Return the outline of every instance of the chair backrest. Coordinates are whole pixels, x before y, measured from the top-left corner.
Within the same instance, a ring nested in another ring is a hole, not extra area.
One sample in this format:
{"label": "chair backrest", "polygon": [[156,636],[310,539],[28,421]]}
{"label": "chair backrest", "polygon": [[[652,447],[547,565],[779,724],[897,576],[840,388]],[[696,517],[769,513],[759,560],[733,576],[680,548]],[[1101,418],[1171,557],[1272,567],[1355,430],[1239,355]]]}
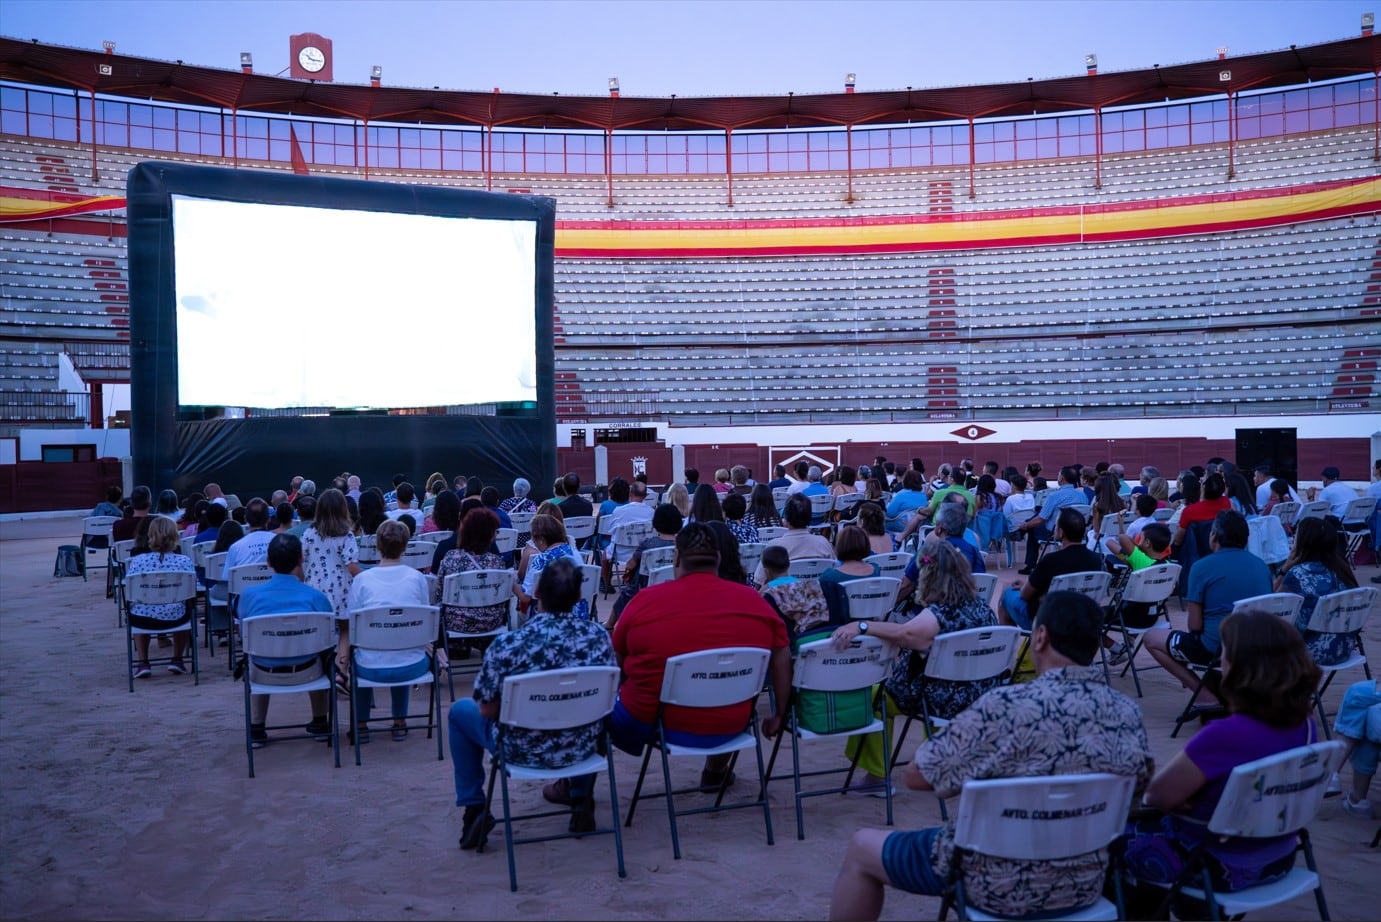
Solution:
{"label": "chair backrest", "polygon": [[1090,504],[1082,503],[1074,503],[1066,507],[1080,512],[1083,516],[1086,523],[1091,520],[1092,512],[1092,508]]}
{"label": "chair backrest", "polygon": [[127,576],[125,584],[125,598],[129,604],[143,604],[156,605],[176,603],[195,598],[197,593],[195,573],[174,571],[131,574]]}
{"label": "chair backrest", "polygon": [[243,619],[241,623],[241,637],[245,653],[252,656],[291,658],[310,656],[335,647],[333,614],[313,612],[295,613],[270,614]]}
{"label": "chair backrest", "polygon": [[[135,539],[124,540],[113,542],[112,547],[112,554],[115,561],[120,564],[126,564],[130,558],[130,554],[135,543]],[[204,543],[199,547],[206,547],[209,549],[210,544]],[[203,565],[195,559],[194,557],[194,562],[198,565]]]}
{"label": "chair backrest", "polygon": [[1248,518],[1249,534],[1248,550],[1268,564],[1279,564],[1289,557],[1290,543],[1281,519],[1271,515],[1259,516]]}
{"label": "chair backrest", "polygon": [[656,507],[661,502],[661,493],[654,490],[648,489],[644,500],[644,504]]}
{"label": "chair backrest", "polygon": [[1235,613],[1249,609],[1253,609],[1277,615],[1293,623],[1299,612],[1304,600],[1302,596],[1292,593],[1270,593],[1237,600],[1232,610]]}
{"label": "chair backrest", "polygon": [[853,491],[835,495],[834,509],[842,513],[850,510],[861,502],[863,498],[862,494]]}
{"label": "chair backrest", "polygon": [[377,547],[377,540],[375,535],[364,535],[357,538],[358,561],[362,564],[376,564],[382,559]]}
{"label": "chair backrest", "polygon": [[658,585],[664,582],[670,581],[675,578],[675,566],[669,564],[651,569],[648,575],[648,586]]}
{"label": "chair backrest", "polygon": [[727,647],[706,650],[669,657],[666,662],[660,697],[661,703],[687,707],[723,707],[756,698],[764,686],[770,653],[767,649],[751,647]]}
{"label": "chair backrest", "polygon": [[1015,860],[1040,861],[1079,856],[1105,847],[1124,832],[1136,780],[1132,776],[1098,773],[966,781],[962,788],[954,833],[954,845],[976,853]]}
{"label": "chair backrest", "polygon": [[812,517],[822,517],[833,509],[835,500],[831,494],[827,493],[821,494],[811,494],[806,497],[810,502]]}
{"label": "chair backrest", "polygon": [[417,542],[428,542],[435,544],[450,537],[452,532],[443,532],[439,531],[427,532],[418,531],[413,537],[410,543]]}
{"label": "chair backrest", "polygon": [[763,542],[746,542],[739,545],[739,556],[745,572],[752,576],[760,560],[763,551],[767,545]]}
{"label": "chair backrest", "polygon": [[114,516],[85,516],[83,520],[83,537],[110,537],[113,526],[119,519]]}
{"label": "chair backrest", "polygon": [[207,540],[202,542],[192,544],[188,555],[193,561],[194,565],[204,569],[206,559],[213,544]]}
{"label": "chair backrest", "polygon": [[990,604],[998,582],[996,574],[990,573],[973,573],[972,577],[977,590],[977,597],[986,604]]}
{"label": "chair backrest", "polygon": [[495,534],[494,541],[499,554],[508,554],[516,551],[519,532],[516,528],[498,528]]}
{"label": "chair backrest", "polygon": [[194,536],[183,536],[179,539],[180,551],[181,554],[195,560],[194,555]]}
{"label": "chair backrest", "polygon": [[204,558],[204,572],[206,580],[218,582],[225,581],[224,566],[228,552],[212,553],[207,552]]}
{"label": "chair backrest", "polygon": [[911,555],[904,552],[876,553],[865,558],[865,562],[871,563],[879,567],[879,576],[890,576],[901,577],[911,559]]}
{"label": "chair backrest", "polygon": [[782,526],[766,526],[757,528],[760,540],[765,543],[769,543],[783,536],[788,530]]}
{"label": "chair backrest", "polygon": [[1237,766],[1231,773],[1208,825],[1209,830],[1220,835],[1255,838],[1285,835],[1303,828],[1317,815],[1323,800],[1327,783],[1342,762],[1346,746],[1340,741],[1334,740],[1299,747]]}
{"label": "chair backrest", "polygon": [[229,592],[234,595],[239,595],[249,586],[267,581],[273,576],[274,572],[267,563],[255,563],[232,567],[225,576],[229,584]]}
{"label": "chair backrest", "polygon": [[1129,575],[1121,595],[1123,602],[1154,604],[1164,601],[1175,592],[1182,566],[1175,563],[1167,563],[1149,567],[1133,572]]}
{"label": "chair backrest", "polygon": [[1376,599],[1381,591],[1371,585],[1332,593],[1319,598],[1309,620],[1306,630],[1324,633],[1337,633],[1354,634],[1364,628]]}
{"label": "chair backrest", "polygon": [[589,608],[592,615],[594,610],[602,576],[601,567],[597,564],[580,564],[583,579],[581,585],[581,593]]}
{"label": "chair backrest", "polygon": [[929,678],[968,682],[999,676],[1010,667],[1021,639],[1021,630],[1013,626],[996,626],[970,629],[940,634],[936,637],[926,658],[924,673]]}
{"label": "chair backrest", "polygon": [[609,515],[601,515],[596,517],[596,534],[602,537],[607,537],[611,536],[616,524],[615,520]]}
{"label": "chair backrest", "polygon": [[789,488],[785,487],[773,488],[772,493],[774,503],[779,513],[783,510],[787,499],[789,495]]}
{"label": "chair backrest", "polygon": [[1167,523],[1174,515],[1176,511],[1168,507],[1158,508],[1153,512],[1153,519],[1159,523]]}
{"label": "chair backrest", "polygon": [[1021,509],[1013,512],[1009,517],[1009,522],[1014,529],[1008,534],[1008,540],[1012,541],[1023,540],[1025,536],[1015,531],[1015,527],[1027,522],[1036,516],[1037,512],[1035,509]]}
{"label": "chair backrest", "polygon": [[594,516],[572,516],[564,519],[564,524],[568,539],[574,546],[595,534],[596,527]]}
{"label": "chair backrest", "polygon": [[532,512],[510,512],[508,515],[513,527],[520,532],[528,531],[532,518],[536,515]]}
{"label": "chair backrest", "polygon": [[830,638],[801,645],[794,662],[793,687],[821,691],[844,691],[866,688],[884,681],[890,673],[895,648],[877,638],[864,635],[856,638],[849,647],[841,651],[836,649]]}
{"label": "chair backrest", "polygon": [[643,550],[640,559],[640,574],[644,576],[650,576],[652,572],[659,568],[672,565],[675,554],[674,545]]}
{"label": "chair backrest", "polygon": [[615,549],[615,554],[621,559],[626,559],[626,554],[637,548],[641,543],[654,535],[654,531],[650,522],[636,521],[621,524],[613,529],[610,541]]}
{"label": "chair backrest", "polygon": [[1363,496],[1349,502],[1344,511],[1342,521],[1343,525],[1365,523],[1377,506],[1377,497]]}
{"label": "chair backrest", "polygon": [[620,668],[609,666],[586,666],[528,673],[504,678],[501,693],[499,723],[531,730],[548,731],[584,726],[600,720],[613,710],[620,676]]}
{"label": "chair backrest", "polygon": [[422,570],[430,568],[435,553],[436,547],[432,542],[426,541],[410,542],[401,557],[401,564],[415,569]]}
{"label": "chair backrest", "polygon": [[1125,531],[1125,524],[1120,514],[1106,514],[1101,518],[1098,534],[1099,540],[1120,535]]}
{"label": "chair backrest", "polygon": [[848,599],[848,614],[852,620],[884,620],[895,604],[901,582],[900,578],[880,576],[847,581],[839,585]]}
{"label": "chair backrest", "polygon": [[817,577],[826,570],[833,568],[839,563],[835,558],[802,558],[790,560],[789,575],[799,578],[808,578]]}
{"label": "chair backrest", "polygon": [[350,642],[352,646],[375,650],[404,650],[423,647],[436,641],[438,636],[439,608],[435,606],[379,606],[350,611]]}
{"label": "chair backrest", "polygon": [[1081,593],[1101,605],[1106,599],[1111,577],[1107,571],[1086,571],[1060,575],[1053,578],[1049,590],[1050,592],[1063,591],[1071,591]]}
{"label": "chair backrest", "polygon": [[443,582],[442,601],[444,605],[468,608],[477,608],[496,605],[506,602],[514,596],[515,572],[507,569],[482,569],[449,574]]}
{"label": "chair backrest", "polygon": [[1330,504],[1324,500],[1317,500],[1304,503],[1300,506],[1294,520],[1296,524],[1299,522],[1309,518],[1324,518],[1330,511]]}
{"label": "chair backrest", "polygon": [[1283,525],[1291,525],[1298,513],[1300,508],[1300,503],[1292,501],[1284,501],[1276,504],[1272,507],[1269,514],[1273,516],[1278,517]]}

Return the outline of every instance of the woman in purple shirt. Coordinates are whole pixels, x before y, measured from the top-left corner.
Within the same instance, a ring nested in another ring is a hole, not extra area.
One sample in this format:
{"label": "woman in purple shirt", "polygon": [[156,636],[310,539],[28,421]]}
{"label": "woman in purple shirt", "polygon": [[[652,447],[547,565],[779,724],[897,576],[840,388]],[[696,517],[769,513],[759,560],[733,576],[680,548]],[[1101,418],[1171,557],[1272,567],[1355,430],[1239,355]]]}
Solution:
{"label": "woman in purple shirt", "polygon": [[[1142,803],[1165,814],[1132,827],[1126,857],[1129,874],[1137,881],[1168,884],[1173,881],[1203,837],[1231,772],[1239,765],[1317,741],[1316,728],[1311,718],[1312,696],[1321,674],[1295,627],[1274,614],[1250,609],[1229,616],[1221,623],[1222,694],[1231,715],[1206,724],[1173,759],[1153,777]],[[1231,839],[1208,846],[1208,867],[1217,890],[1233,891],[1282,878],[1294,864],[1295,834],[1271,838]]]}

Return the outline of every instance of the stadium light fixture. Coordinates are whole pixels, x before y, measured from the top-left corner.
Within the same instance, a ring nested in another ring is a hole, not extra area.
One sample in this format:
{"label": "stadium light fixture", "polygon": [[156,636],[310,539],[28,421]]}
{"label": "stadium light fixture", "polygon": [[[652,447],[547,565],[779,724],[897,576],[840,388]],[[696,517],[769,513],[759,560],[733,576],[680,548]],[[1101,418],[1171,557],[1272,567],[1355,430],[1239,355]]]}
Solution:
{"label": "stadium light fixture", "polygon": [[851,93],[855,92],[856,78],[856,73],[848,73],[845,77],[845,93]]}
{"label": "stadium light fixture", "polygon": [[1096,54],[1091,53],[1084,56],[1086,71],[1088,76],[1096,75],[1098,66]]}
{"label": "stadium light fixture", "polygon": [[612,98],[618,98],[620,94],[620,87],[618,77],[610,77],[608,80],[608,87],[609,93]]}
{"label": "stadium light fixture", "polygon": [[249,52],[240,52],[240,65],[243,73],[250,74],[253,72],[253,65],[252,54]]}
{"label": "stadium light fixture", "polygon": [[1218,46],[1216,49],[1218,60],[1225,60],[1227,56],[1228,48],[1227,46]]}
{"label": "stadium light fixture", "polygon": [[381,66],[375,65],[371,67],[370,78],[371,86],[376,87],[381,86],[382,72]]}
{"label": "stadium light fixture", "polygon": [[1362,13],[1361,20],[1361,31],[1363,36],[1370,36],[1373,34],[1375,19],[1374,13],[1370,12]]}
{"label": "stadium light fixture", "polygon": [[113,54],[117,44],[113,41],[105,40],[102,44],[106,54]]}

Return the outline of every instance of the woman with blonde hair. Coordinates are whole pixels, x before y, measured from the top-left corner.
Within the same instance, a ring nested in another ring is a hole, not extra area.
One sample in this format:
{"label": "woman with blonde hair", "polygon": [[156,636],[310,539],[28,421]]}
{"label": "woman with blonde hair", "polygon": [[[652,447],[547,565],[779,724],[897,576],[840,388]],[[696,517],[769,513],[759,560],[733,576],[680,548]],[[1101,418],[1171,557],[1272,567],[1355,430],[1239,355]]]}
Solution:
{"label": "woman with blonde hair", "polygon": [[712,487],[715,492],[721,494],[725,494],[731,492],[732,488],[730,481],[730,473],[728,469],[720,468],[715,471],[715,481]]}
{"label": "woman with blonde hair", "polygon": [[666,493],[663,501],[673,504],[681,514],[684,519],[688,520],[691,513],[691,498],[687,487],[680,482],[671,486]]}
{"label": "woman with blonde hair", "polygon": [[[179,552],[181,536],[177,526],[171,518],[160,516],[147,516],[148,552],[129,558],[126,574],[132,576],[142,573],[183,572],[195,574],[193,560]],[[168,631],[173,633],[173,658],[166,668],[170,674],[180,675],[187,671],[183,659],[190,633],[186,631],[171,632],[172,628],[186,623],[190,613],[184,602],[162,604],[135,603],[130,606],[129,620],[132,627],[148,630]],[[133,639],[135,651],[134,678],[150,678],[149,649],[150,634],[134,634]]]}
{"label": "woman with blonde hair", "polygon": [[[570,558],[577,567],[583,564],[582,557],[569,541],[562,518],[538,513],[531,522],[532,542],[537,550],[529,560],[521,584],[515,588],[520,610],[527,613],[531,605],[536,586],[542,571],[552,561],[563,558]],[[571,612],[575,617],[587,619],[591,616],[588,604],[583,598]]]}
{"label": "woman with blonde hair", "polygon": [[[933,716],[949,719],[961,712],[988,690],[1002,683],[1000,678],[971,682],[924,680],[925,655],[939,634],[998,625],[992,606],[979,598],[968,561],[949,541],[929,537],[918,552],[919,574],[914,599],[923,607],[906,623],[868,621],[868,634],[902,648],[884,685],[890,714],[920,712],[923,694],[926,706]],[[845,751],[852,759],[857,752],[858,764],[869,774],[861,784],[875,784],[877,796],[881,796],[881,783],[889,774],[889,753],[884,752],[881,733],[851,738]],[[832,636],[836,648],[845,650],[860,632],[857,620],[836,628]]]}
{"label": "woman with blonde hair", "polygon": [[424,511],[431,507],[440,493],[448,488],[446,477],[439,472],[434,472],[427,478],[424,497],[421,507]]}

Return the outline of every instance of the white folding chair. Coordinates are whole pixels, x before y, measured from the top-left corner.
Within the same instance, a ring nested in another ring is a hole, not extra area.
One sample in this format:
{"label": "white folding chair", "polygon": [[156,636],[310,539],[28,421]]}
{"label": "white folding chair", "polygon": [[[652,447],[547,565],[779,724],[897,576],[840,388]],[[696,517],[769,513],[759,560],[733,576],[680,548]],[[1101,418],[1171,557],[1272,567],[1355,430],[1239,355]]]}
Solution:
{"label": "white folding chair", "polygon": [[[1207,827],[1211,835],[1204,835],[1202,844],[1191,856],[1177,880],[1168,888],[1167,903],[1178,893],[1207,903],[1211,919],[1217,920],[1222,913],[1231,918],[1277,906],[1312,890],[1321,920],[1330,918],[1306,826],[1316,817],[1324,799],[1326,783],[1343,761],[1345,746],[1338,740],[1303,746],[1237,766],[1230,775]],[[1206,846],[1222,836],[1243,839],[1278,837],[1284,835],[1297,836],[1296,854],[1304,853],[1306,868],[1293,867],[1283,879],[1237,891],[1221,893],[1214,891],[1211,874],[1205,866]]]}
{"label": "white folding chair", "polygon": [[[83,528],[80,540],[83,580],[86,580],[87,569],[107,569],[107,597],[113,592],[112,574],[110,570],[113,525],[119,520],[114,516],[85,516],[83,520]],[[106,553],[106,564],[88,565],[88,559],[90,554]]]}
{"label": "white folding chair", "polygon": [[1108,599],[1111,574],[1106,571],[1085,571],[1056,576],[1052,579],[1048,592],[1070,591],[1085,595],[1100,606],[1105,605]]}
{"label": "white folding chair", "polygon": [[[241,621],[241,646],[248,660],[243,678],[244,688],[245,741],[250,777],[255,778],[254,755],[251,732],[251,695],[281,695],[333,690],[331,664],[336,650],[334,617],[331,613],[301,612],[257,616]],[[320,656],[326,661],[320,675],[308,682],[290,685],[268,684],[254,681],[255,671],[251,666],[255,658],[290,659]],[[329,704],[330,740],[336,769],[340,767],[338,728],[337,695],[328,694]],[[264,731],[291,729],[301,730],[301,724],[283,724],[263,727]],[[275,741],[294,739],[318,740],[314,734],[302,733],[292,736],[276,737]]]}
{"label": "white folding chair", "polygon": [[643,551],[640,558],[639,575],[648,579],[654,571],[663,567],[672,567],[675,555],[675,546],[665,546],[667,547],[652,548]]}
{"label": "white folding chair", "polygon": [[1283,593],[1270,593],[1241,599],[1234,603],[1232,614],[1249,610],[1260,611],[1276,615],[1293,625],[1304,602],[1304,598],[1298,594],[1281,592]]}
{"label": "white folding chair", "polygon": [[910,562],[912,555],[902,552],[872,554],[865,558],[865,562],[871,563],[879,567],[879,576],[887,576],[901,578]]}
{"label": "white folding chair", "polygon": [[130,539],[112,542],[111,549],[112,594],[117,610],[117,627],[124,627],[124,584],[126,569],[135,540]]}
{"label": "white folding chair", "polygon": [[1365,540],[1370,534],[1370,519],[1377,507],[1377,497],[1363,496],[1351,501],[1345,509],[1341,521],[1340,528],[1347,541],[1347,556],[1349,561],[1353,560]]}
{"label": "white folding chair", "polygon": [[[508,606],[508,615],[503,625],[490,631],[472,633],[444,630],[445,640],[468,643],[498,636],[510,629],[515,611],[516,598],[514,592],[516,577],[514,571],[505,569],[483,569],[449,574],[442,583],[441,602],[443,606],[474,609],[504,605]],[[454,679],[455,665],[448,655],[446,669],[451,702],[455,702]]]}
{"label": "white folding chair", "polygon": [[745,573],[752,577],[760,561],[762,553],[767,545],[763,542],[744,542],[739,545],[739,557]]}
{"label": "white folding chair", "polygon": [[833,558],[803,558],[791,560],[788,571],[790,575],[799,579],[806,578],[817,578],[821,573],[838,565],[838,561]]}
{"label": "white folding chair", "polygon": [[[918,715],[914,709],[905,712],[906,719],[892,751],[890,764],[893,768],[901,764],[903,746],[911,725],[919,716],[928,739],[951,720],[930,713],[924,686],[932,681],[974,683],[999,679],[1013,667],[1013,655],[1024,633],[1015,626],[995,626],[969,629],[941,634],[935,638],[925,660],[921,693],[921,710]],[[939,797],[942,818],[947,818],[945,800]]]}
{"label": "white folding chair", "polygon": [[[877,638],[864,635],[855,639],[848,649],[839,652],[829,638],[801,645],[794,662],[790,727],[777,736],[767,768],[767,783],[778,779],[771,774],[784,735],[791,734],[792,770],[798,840],[804,840],[804,798],[845,793],[848,789],[856,762],[834,768],[801,771],[800,746],[805,741],[821,739],[837,740],[859,735],[882,732],[885,751],[889,751],[891,718],[888,714],[886,696],[879,688],[890,672],[895,649]],[[881,713],[864,726],[832,733],[816,732],[803,727],[800,705],[800,692],[843,693],[872,689],[878,685],[877,693],[870,694],[874,705]],[[821,789],[803,790],[802,778],[846,774],[845,785]],[[881,789],[886,801],[886,825],[893,825],[892,799],[893,795],[890,779],[885,779],[881,785],[868,785],[873,789]]]}
{"label": "white folding chair", "polygon": [[760,526],[758,529],[759,540],[763,543],[770,543],[785,535],[788,529],[782,526]]}
{"label": "white folding chair", "polygon": [[[133,665],[134,661],[134,647],[133,640],[135,635],[153,635],[189,632],[188,645],[191,657],[191,671],[195,684],[199,686],[199,667],[196,630],[195,603],[197,593],[195,573],[187,572],[154,572],[126,574],[124,593],[126,607],[125,624],[127,643],[127,675],[130,693],[134,691]],[[183,603],[186,617],[155,629],[135,628],[128,619],[133,607],[139,604],[160,605]],[[175,661],[171,654],[166,657],[148,657],[147,662],[151,665],[171,664]]]}
{"label": "white folding chair", "polygon": [[833,524],[830,520],[830,514],[834,508],[835,499],[831,494],[825,493],[823,494],[812,494],[807,496],[811,506],[812,523],[809,527],[810,531],[828,535],[833,532]]}
{"label": "white folding chair", "polygon": [[529,532],[531,520],[536,514],[531,512],[510,512],[508,515],[513,528],[519,532],[520,536]]}
{"label": "white folding chair", "polygon": [[453,531],[447,530],[445,531],[436,531],[426,532],[418,531],[413,537],[409,543],[425,541],[434,545],[453,536]]}
{"label": "white folding chair", "polygon": [[847,613],[850,620],[865,620],[876,621],[885,620],[896,603],[901,580],[895,577],[887,577],[880,576],[852,580],[839,584],[847,600]]}
{"label": "white folding chair", "polygon": [[581,591],[582,597],[586,602],[589,610],[589,615],[592,620],[598,621],[596,607],[602,573],[601,568],[598,564],[582,564],[580,568],[582,573]]}
{"label": "white folding chair", "polygon": [[666,565],[654,568],[650,571],[648,581],[648,586],[654,586],[675,579],[675,569],[674,565]]}
{"label": "white folding chair", "polygon": [[1327,500],[1315,500],[1301,504],[1294,518],[1293,524],[1297,525],[1302,521],[1309,518],[1325,518],[1332,508]]}
{"label": "white folding chair", "polygon": [[275,573],[267,563],[255,563],[232,567],[228,572],[221,570],[227,583],[226,620],[227,644],[227,670],[234,670],[235,651],[238,631],[238,601],[243,592],[251,586],[268,581]]}
{"label": "white folding chair", "polygon": [[651,523],[647,522],[631,522],[618,525],[613,529],[610,539],[611,566],[610,590],[616,588],[622,577],[622,563],[626,562],[643,542],[655,535]]}
{"label": "white folding chair", "polygon": [[[639,776],[624,825],[630,827],[639,799],[665,797],[675,859],[681,858],[677,817],[710,812],[758,807],[762,809],[768,845],[773,844],[770,808],[766,794],[766,774],[756,711],[756,702],[766,679],[770,650],[749,647],[731,647],[705,650],[667,658],[654,726],[655,738],[646,746]],[[703,748],[667,742],[664,712],[667,705],[694,708],[745,706],[747,717],[744,731],[718,746]],[[673,797],[701,791],[700,787],[674,791],[671,781],[669,757],[693,756],[701,758],[733,753],[713,805],[677,811]],[[757,800],[728,804],[722,802],[739,752],[752,748],[756,754],[759,785]],[[659,794],[642,795],[644,779],[654,749],[661,753],[664,790]]]}
{"label": "white folding chair", "polygon": [[1036,516],[1036,509],[1014,511],[1008,518],[1008,531],[1004,543],[1007,565],[1009,569],[1014,566],[1015,556],[1015,550],[1018,544],[1023,544],[1029,539],[1026,532],[1017,530],[1019,526],[1024,524]]}
{"label": "white folding chair", "polygon": [[588,551],[590,540],[596,533],[596,522],[594,516],[572,516],[564,519],[564,526],[570,545],[580,551]]}
{"label": "white folding chair", "polygon": [[1248,550],[1260,558],[1273,570],[1288,558],[1290,547],[1290,540],[1280,519],[1269,515],[1248,518],[1249,534]]}
{"label": "white folding chair", "polygon": [[364,535],[357,538],[358,564],[362,567],[376,566],[380,561],[381,556],[377,548],[377,540],[375,535]]}
{"label": "white folding chair", "polygon": [[401,557],[401,564],[421,571],[430,569],[436,548],[435,543],[424,540],[420,541],[414,540],[409,542]]}
{"label": "white folding chair", "polygon": [[1276,504],[1271,509],[1269,515],[1273,516],[1278,518],[1283,526],[1288,528],[1292,527],[1300,509],[1301,504],[1293,501],[1285,501]]}
{"label": "white folding chair", "polygon": [[494,541],[497,551],[500,555],[510,555],[516,551],[519,532],[514,528],[504,528],[500,527],[495,534]]}
{"label": "white folding chair", "polygon": [[[1105,623],[1109,629],[1120,632],[1129,655],[1121,674],[1125,676],[1130,669],[1138,697],[1143,697],[1138,674],[1135,659],[1143,643],[1145,634],[1167,617],[1166,603],[1177,587],[1181,568],[1178,563],[1163,563],[1130,573],[1121,590],[1111,603]],[[1126,615],[1131,605],[1144,605],[1156,611],[1155,623],[1147,627],[1133,628],[1126,624]],[[1106,648],[1100,646],[1106,679],[1111,680]]]}
{"label": "white folding chair", "polygon": [[972,578],[976,587],[978,599],[991,607],[991,601],[996,589],[998,580],[996,574],[988,573],[973,573]]}
{"label": "white folding chair", "polygon": [[1319,598],[1311,615],[1306,630],[1319,633],[1348,635],[1356,649],[1344,662],[1322,667],[1324,677],[1315,695],[1315,701],[1321,726],[1327,739],[1332,737],[1323,697],[1334,678],[1341,671],[1361,666],[1367,678],[1372,678],[1361,636],[1380,590],[1370,586],[1366,586],[1332,593]]}
{"label": "white folding chair", "polygon": [[1153,512],[1153,519],[1158,523],[1170,523],[1172,519],[1176,518],[1176,511],[1168,507],[1158,508]]}
{"label": "white folding chair", "polygon": [[[511,891],[517,891],[515,845],[612,833],[614,838],[619,878],[626,877],[612,746],[605,718],[614,708],[620,672],[617,667],[588,666],[529,673],[503,679],[497,737],[487,790],[486,810],[492,810],[495,776],[501,780],[504,828]],[[557,810],[513,816],[509,787],[509,779],[547,781],[601,772],[608,772],[612,827],[577,833],[558,833],[522,838],[513,836],[513,822],[569,815],[569,810]],[[508,730],[547,731],[569,730],[597,724],[604,756],[595,753],[576,763],[556,769],[518,763],[506,758]],[[482,840],[475,850],[482,853],[486,844]]]}
{"label": "white folding chair", "polygon": [[861,502],[863,498],[862,494],[855,491],[836,495],[833,509],[842,517],[847,517],[849,512]]}
{"label": "white folding chair", "polygon": [[[356,691],[361,688],[389,688],[428,683],[427,737],[432,738],[434,728],[437,741],[438,761],[443,759],[438,662],[434,652],[430,657],[430,669],[421,676],[402,681],[388,682],[365,679],[359,675],[357,655],[360,650],[401,651],[427,647],[435,643],[438,637],[439,608],[435,606],[380,606],[350,611],[349,615],[351,724],[356,765],[361,765],[361,735],[358,729],[360,721],[355,711]],[[423,715],[409,713],[403,716],[405,720]]]}
{"label": "white folding chair", "polygon": [[[1035,862],[1068,859],[1102,850],[1123,834],[1135,784],[1135,777],[1102,773],[1092,773],[966,781],[961,790],[955,826],[950,881],[942,901],[939,917],[945,918],[951,905],[956,906],[959,919],[994,921],[1010,917],[988,914],[970,903],[965,877],[965,860],[971,855]],[[1062,920],[1114,920],[1124,918],[1120,884],[1115,877],[1116,903],[1100,896],[1093,904],[1061,915]]]}
{"label": "white folding chair", "polygon": [[787,500],[790,494],[789,488],[785,487],[773,488],[772,492],[773,500],[779,515],[784,509]]}

